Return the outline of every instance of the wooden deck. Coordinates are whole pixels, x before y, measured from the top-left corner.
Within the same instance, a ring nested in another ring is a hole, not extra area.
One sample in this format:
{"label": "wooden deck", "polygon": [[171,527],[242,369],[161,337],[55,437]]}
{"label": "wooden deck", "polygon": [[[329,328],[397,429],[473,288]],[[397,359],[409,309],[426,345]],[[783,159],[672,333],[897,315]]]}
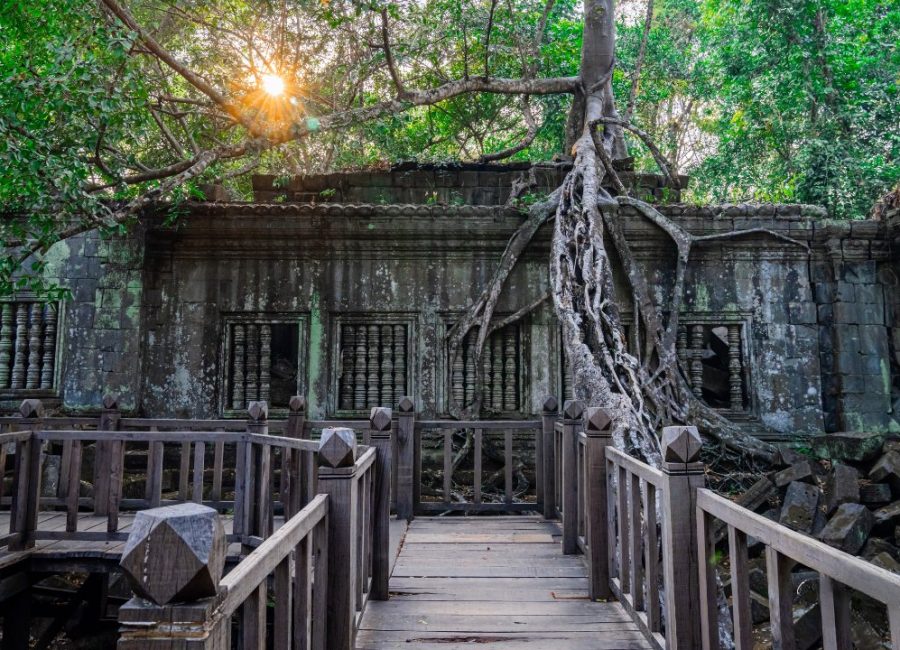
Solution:
{"label": "wooden deck", "polygon": [[494,650],[601,650],[651,648],[620,604],[588,601],[586,570],[581,557],[562,555],[559,525],[537,517],[431,518],[414,519],[407,532],[390,578],[390,601],[368,601],[356,643],[357,650],[416,649],[448,650],[484,645]]}
{"label": "wooden deck", "polygon": [[[125,544],[125,539],[108,541],[95,540],[38,539],[33,549],[20,553],[8,553],[0,552],[0,569],[28,557],[34,561],[56,565],[70,565],[74,571],[79,564],[105,562],[114,565],[118,563]],[[63,536],[66,527],[66,512],[39,512],[38,517],[38,532]],[[78,518],[78,532],[101,534],[106,532],[108,519],[104,516],[98,516],[88,513],[81,513]],[[121,513],[119,517],[118,533],[126,537],[134,520],[134,513]],[[0,530],[8,530],[10,517],[9,512],[1,512],[0,517]],[[222,519],[226,534],[230,534],[232,530],[233,518],[224,515]],[[236,559],[240,554],[240,545],[235,543],[229,545],[228,554]],[[283,519],[279,517],[274,520],[276,528],[283,524]]]}

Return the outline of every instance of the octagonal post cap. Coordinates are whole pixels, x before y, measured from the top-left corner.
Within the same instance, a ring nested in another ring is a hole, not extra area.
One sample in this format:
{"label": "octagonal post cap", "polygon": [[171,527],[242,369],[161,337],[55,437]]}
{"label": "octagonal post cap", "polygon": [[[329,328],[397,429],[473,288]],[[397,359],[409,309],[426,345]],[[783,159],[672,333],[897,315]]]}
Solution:
{"label": "octagonal post cap", "polygon": [[301,395],[295,395],[290,398],[289,403],[289,410],[294,413],[305,413],[306,409],[306,398]]}
{"label": "octagonal post cap", "polygon": [[248,414],[251,420],[258,421],[263,421],[267,420],[268,414],[268,405],[266,401],[253,401],[248,406]]}
{"label": "octagonal post cap", "polygon": [[108,394],[103,396],[102,401],[102,408],[106,410],[114,410],[118,409],[118,396],[113,394]]}
{"label": "octagonal post cap", "polygon": [[582,417],[584,410],[584,403],[579,400],[567,400],[564,405],[563,410],[563,418],[571,420],[576,420]]}
{"label": "octagonal post cap", "polygon": [[355,432],[351,428],[335,427],[323,429],[320,441],[319,452],[319,465],[323,467],[338,468],[351,466],[355,463],[357,448]]}
{"label": "octagonal post cap", "polygon": [[610,431],[612,427],[612,414],[606,409],[602,407],[589,407],[585,409],[584,419],[585,417],[585,430],[588,432],[593,432]]}
{"label": "octagonal post cap", "polygon": [[391,427],[391,423],[392,413],[390,408],[384,407],[373,407],[370,412],[370,416],[369,421],[371,430],[379,432],[389,431]]}
{"label": "octagonal post cap", "polygon": [[411,396],[402,396],[398,403],[398,408],[401,413],[413,413],[415,408],[415,404]]}
{"label": "octagonal post cap", "polygon": [[227,543],[224,529],[218,514],[214,509],[195,503],[184,503],[176,505],[146,510],[137,512],[120,561],[120,565],[134,592],[139,596],[161,606],[176,602],[188,602],[215,596],[225,565]]}
{"label": "octagonal post cap", "polygon": [[44,409],[42,401],[38,399],[25,399],[20,405],[19,410],[21,417],[29,419],[38,419],[44,417]]}
{"label": "octagonal post cap", "polygon": [[663,461],[671,463],[692,463],[697,461],[702,447],[702,441],[696,426],[668,426],[663,428],[662,439]]}
{"label": "octagonal post cap", "polygon": [[542,408],[545,413],[554,413],[558,411],[559,404],[558,398],[554,395],[549,395],[544,398]]}

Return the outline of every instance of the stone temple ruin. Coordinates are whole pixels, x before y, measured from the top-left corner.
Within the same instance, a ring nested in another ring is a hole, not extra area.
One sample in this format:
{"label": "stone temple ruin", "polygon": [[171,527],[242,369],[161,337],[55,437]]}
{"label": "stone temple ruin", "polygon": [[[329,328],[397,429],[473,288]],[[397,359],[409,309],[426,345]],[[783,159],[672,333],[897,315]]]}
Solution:
{"label": "stone temple ruin", "polygon": [[[732,637],[743,647],[765,638],[775,647],[875,648],[900,643],[900,342],[896,210],[880,221],[828,222],[822,209],[803,205],[689,205],[658,176],[621,171],[625,184],[695,236],[744,231],[740,237],[707,241],[692,250],[677,349],[696,395],[756,436],[781,443],[770,467],[721,471],[699,454],[717,454],[690,425],[662,427],[662,464],[654,468],[614,446],[613,413],[575,399],[548,291],[549,224],[541,229],[506,283],[482,360],[483,411],[464,421],[450,417],[450,405],[472,403],[476,371],[471,341],[451,360],[447,332],[486,285],[529,201],[560,185],[564,164],[517,165],[398,166],[393,169],[296,178],[254,177],[254,202],[231,202],[221,188],[208,188],[206,201],[182,205],[189,219],[146,216],[128,236],[103,238],[96,231],[58,245],[48,253],[47,274],[71,291],[71,299],[52,304],[24,294],[0,304],[0,408],[14,414],[0,419],[0,646],[25,649],[33,631],[49,642],[77,615],[76,633],[128,650],[168,647],[189,637],[208,650],[232,648],[231,634],[250,647],[350,650],[399,643],[480,643],[537,634],[556,643],[569,634],[546,623],[571,617],[575,644],[619,634],[634,648],[719,647],[719,584],[728,597]],[[622,228],[660,303],[665,304],[675,267],[672,241],[624,206]],[[509,202],[511,186],[526,173],[538,182],[532,193]],[[637,346],[627,305],[621,305],[632,348]],[[85,581],[54,586],[59,576],[76,574]]]}
{"label": "stone temple ruin", "polygon": [[[363,416],[373,404],[395,404],[400,395],[411,394],[425,415],[446,415],[450,395],[462,403],[472,394],[472,367],[465,354],[451,367],[446,354],[445,333],[485,283],[522,214],[506,203],[512,183],[529,165],[398,166],[393,169],[290,178],[254,177],[254,202],[207,201],[188,205],[190,216],[170,228],[163,218],[145,220],[131,236],[106,240],[93,232],[55,247],[47,271],[72,291],[72,300],[53,306],[23,296],[3,304],[0,314],[0,397],[10,410],[26,397],[40,397],[49,408],[71,413],[95,409],[105,393],[117,394],[124,410],[161,416],[216,417],[242,414],[248,401],[265,400],[276,415],[294,394],[307,394],[310,417]],[[819,207],[800,205],[687,205],[659,176],[625,172],[624,181],[696,235],[748,228],[767,228],[799,241],[805,248],[762,233],[700,247],[692,254],[678,350],[689,366],[691,386],[708,403],[761,435],[772,437],[840,431],[883,431],[898,427],[893,406],[897,376],[898,266],[890,251],[897,221],[828,223]],[[539,412],[543,395],[571,393],[551,305],[544,306],[492,335],[484,360],[487,385],[483,416],[515,417]],[[518,266],[498,307],[498,317],[511,314],[543,295],[548,285],[547,258],[551,228],[545,225]],[[646,221],[624,210],[625,233],[661,293],[670,285],[674,247]],[[561,164],[534,165],[538,193],[556,187],[566,170]]]}

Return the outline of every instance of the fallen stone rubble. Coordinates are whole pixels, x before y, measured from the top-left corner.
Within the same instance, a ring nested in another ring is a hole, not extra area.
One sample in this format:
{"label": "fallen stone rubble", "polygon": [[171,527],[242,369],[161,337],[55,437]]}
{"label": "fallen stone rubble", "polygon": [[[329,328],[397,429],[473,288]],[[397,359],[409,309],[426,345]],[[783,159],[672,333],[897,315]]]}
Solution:
{"label": "fallen stone rubble", "polygon": [[[781,465],[761,478],[734,500],[742,506],[845,552],[856,555],[885,570],[900,574],[900,437],[895,434],[837,433],[815,439],[810,446],[783,446]],[[792,576],[795,586],[794,619],[797,650],[806,650],[821,647],[821,615],[818,603],[818,573],[797,565]],[[765,557],[762,544],[753,539],[748,539],[751,615],[754,626],[754,647],[764,648],[771,644]],[[861,594],[853,593],[851,631],[854,648],[866,649],[889,648],[886,615],[882,605]],[[719,541],[725,538],[725,529],[723,525],[714,530]],[[730,597],[727,570],[722,567],[722,577]]]}

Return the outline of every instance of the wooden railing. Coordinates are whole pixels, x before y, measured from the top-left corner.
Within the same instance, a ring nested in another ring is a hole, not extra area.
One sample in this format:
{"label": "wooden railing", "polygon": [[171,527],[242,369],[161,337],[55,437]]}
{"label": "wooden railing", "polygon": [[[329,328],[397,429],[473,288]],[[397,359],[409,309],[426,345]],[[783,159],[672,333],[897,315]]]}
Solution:
{"label": "wooden railing", "polygon": [[[540,510],[536,489],[534,454],[530,446],[540,439],[541,422],[534,420],[478,421],[426,420],[415,422],[414,476],[413,481],[415,512],[420,513],[449,512],[523,512]],[[502,493],[498,490],[489,493],[488,484],[502,484]],[[433,481],[425,480],[430,468]]]}
{"label": "wooden railing", "polygon": [[[171,626],[173,614],[188,627],[194,623],[203,640],[197,648],[228,649],[233,617],[244,647],[351,649],[367,600],[388,598],[390,496],[392,455],[396,442],[390,408],[376,408],[359,432],[344,428],[326,428],[318,442],[298,437],[306,429],[294,411],[279,431],[296,437],[269,435],[265,403],[251,403],[249,419],[239,429],[232,423],[218,431],[198,430],[196,422],[111,417],[115,409],[106,408],[95,428],[82,421],[83,429],[50,430],[38,403],[32,403],[0,439],[0,450],[13,452],[11,472],[5,455],[0,466],[13,487],[0,503],[11,511],[9,532],[0,536],[0,552],[28,551],[45,539],[104,543],[130,539],[123,526],[141,513],[165,512],[158,507],[194,502],[232,526],[221,543],[236,544],[229,556],[236,567],[219,581],[217,593],[202,602],[158,605],[136,600],[122,609],[122,648],[156,648],[183,636],[184,628]],[[57,488],[48,492],[41,487],[51,450],[63,459]],[[274,626],[265,623],[270,596],[274,598]],[[93,493],[82,496],[82,483],[94,480]],[[138,480],[131,496],[122,488],[127,481]],[[173,574],[181,560],[173,553]],[[161,544],[149,548],[165,554]],[[368,444],[357,446],[358,436]]]}
{"label": "wooden railing", "polygon": [[[712,650],[720,647],[718,566],[728,566],[730,574],[731,610],[735,647],[739,650],[753,648],[748,555],[748,538],[764,545],[773,648],[795,648],[791,569],[798,564],[818,573],[824,650],[851,648],[850,623],[851,589],[885,605],[892,647],[900,650],[900,576],[776,523],[704,488],[704,466],[699,460],[701,441],[695,427],[664,427],[661,438],[662,467],[654,468],[612,446],[612,415],[601,408],[583,408],[579,401],[566,402],[560,419],[556,418],[554,397],[547,399],[544,416],[544,515],[561,517],[563,552],[584,554],[592,599],[616,597],[655,648]],[[720,527],[727,527],[727,556],[717,548]]]}
{"label": "wooden railing", "polygon": [[722,558],[716,556],[714,524],[717,519],[727,525],[732,598],[732,616],[735,647],[739,650],[751,649],[750,591],[747,550],[748,538],[753,538],[765,546],[768,598],[773,648],[795,648],[791,569],[796,563],[819,573],[819,601],[822,625],[822,647],[826,650],[839,650],[852,647],[850,629],[851,589],[886,605],[891,648],[900,648],[900,576],[806,536],[752,512],[706,489],[697,492],[696,507],[698,531],[700,586],[699,606],[703,649],[720,648],[716,577],[715,567]]}

